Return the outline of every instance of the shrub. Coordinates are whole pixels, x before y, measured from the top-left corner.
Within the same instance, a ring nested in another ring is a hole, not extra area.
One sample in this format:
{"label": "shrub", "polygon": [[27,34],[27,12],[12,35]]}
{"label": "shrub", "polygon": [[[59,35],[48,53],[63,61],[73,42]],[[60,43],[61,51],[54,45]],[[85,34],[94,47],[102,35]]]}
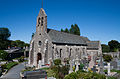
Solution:
{"label": "shrub", "polygon": [[62,72],[64,76],[68,74],[69,71],[69,67],[67,66],[62,66],[60,70],[60,72]]}
{"label": "shrub", "polygon": [[8,54],[6,51],[0,50],[0,58],[3,60],[7,60]]}
{"label": "shrub", "polygon": [[113,59],[111,55],[103,55],[104,61],[109,62]]}
{"label": "shrub", "polygon": [[55,77],[55,73],[56,74],[52,69],[47,69],[49,70],[46,70],[48,78],[49,77]]}
{"label": "shrub", "polygon": [[118,79],[115,77],[109,77],[106,79]]}
{"label": "shrub", "polygon": [[80,70],[76,72],[74,72],[66,76],[65,75],[65,79],[106,79],[106,76],[104,75],[99,74],[95,73],[90,73]]}
{"label": "shrub", "polygon": [[24,56],[22,56],[19,58],[18,59],[19,62],[23,62],[24,60]]}
{"label": "shrub", "polygon": [[50,68],[52,69],[52,70],[57,73],[60,71],[60,67],[58,66],[54,66]]}
{"label": "shrub", "polygon": [[80,70],[83,70],[84,64],[80,64]]}
{"label": "shrub", "polygon": [[64,74],[61,72],[58,73],[58,78],[61,79],[63,79],[64,78]]}
{"label": "shrub", "polygon": [[75,66],[73,66],[73,70],[75,73]]}
{"label": "shrub", "polygon": [[6,64],[2,64],[1,67],[2,69],[2,71],[3,73],[5,68],[6,70]]}
{"label": "shrub", "polygon": [[[61,67],[57,65],[53,66],[50,68],[54,73],[53,72],[55,78],[58,79],[63,79],[66,74],[67,76],[69,69],[69,67],[67,66],[63,66]],[[48,73],[51,74],[52,74],[52,73]]]}
{"label": "shrub", "polygon": [[77,73],[73,72],[68,75],[64,77],[66,78],[63,79],[78,79],[78,77]]}
{"label": "shrub", "polygon": [[56,65],[60,65],[61,64],[61,60],[60,59],[56,59],[55,61],[54,59],[54,64]]}
{"label": "shrub", "polygon": [[67,75],[63,78],[66,79],[70,79],[72,78],[68,75]]}

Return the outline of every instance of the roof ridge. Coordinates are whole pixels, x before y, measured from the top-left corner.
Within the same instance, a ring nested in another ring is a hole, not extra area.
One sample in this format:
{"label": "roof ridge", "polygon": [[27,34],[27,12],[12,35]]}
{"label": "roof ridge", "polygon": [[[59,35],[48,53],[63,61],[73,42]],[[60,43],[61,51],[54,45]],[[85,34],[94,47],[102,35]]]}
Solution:
{"label": "roof ridge", "polygon": [[47,28],[50,30],[51,30],[63,33],[73,35],[86,38],[88,37],[77,35],[69,33],[63,32],[56,30]]}

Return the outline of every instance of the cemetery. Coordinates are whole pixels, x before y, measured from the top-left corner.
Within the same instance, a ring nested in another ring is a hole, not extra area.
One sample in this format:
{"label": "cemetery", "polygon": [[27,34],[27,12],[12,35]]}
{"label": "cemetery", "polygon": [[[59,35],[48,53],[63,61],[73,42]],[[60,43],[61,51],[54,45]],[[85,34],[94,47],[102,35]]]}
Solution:
{"label": "cemetery", "polygon": [[[119,10],[118,12],[119,6],[119,2],[110,0],[108,1],[101,2],[101,0],[89,1],[80,0],[76,1],[68,0],[54,0],[54,2],[48,0],[45,4],[45,8],[43,8],[43,0],[38,1],[30,0],[29,2],[24,0],[23,2],[19,1],[19,2],[7,0],[5,3],[4,0],[0,2],[2,14],[2,20],[0,17],[0,25],[4,26],[0,28],[0,79],[57,79],[120,79],[120,42],[115,40],[110,39],[115,39],[119,40],[119,27]],[[42,5],[38,13],[38,9],[41,5],[37,4],[41,1]],[[71,27],[67,27],[70,23]],[[15,33],[12,35],[11,37],[11,33]],[[19,38],[21,40],[15,40]],[[110,41],[107,44],[106,41]],[[21,3],[23,4],[21,7]],[[14,14],[18,12],[18,14]],[[12,32],[9,31],[12,30]],[[4,6],[3,4],[4,1]]]}

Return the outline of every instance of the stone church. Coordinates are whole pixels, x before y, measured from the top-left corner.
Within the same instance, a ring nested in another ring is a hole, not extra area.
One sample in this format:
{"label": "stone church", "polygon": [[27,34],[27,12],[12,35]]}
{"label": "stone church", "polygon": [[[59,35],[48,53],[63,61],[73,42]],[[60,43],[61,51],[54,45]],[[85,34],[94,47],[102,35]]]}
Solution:
{"label": "stone church", "polygon": [[31,66],[39,67],[38,66],[39,64],[43,65],[47,65],[51,63],[54,59],[61,59],[63,62],[67,57],[67,59],[72,60],[74,60],[77,55],[79,59],[86,58],[92,54],[90,53],[93,53],[95,57],[100,56],[101,52],[102,54],[100,41],[91,41],[86,37],[72,34],[61,32],[56,30],[50,29],[47,28],[47,16],[43,8],[41,8],[39,13],[37,17],[36,31],[30,43],[29,58],[29,63],[27,63]]}

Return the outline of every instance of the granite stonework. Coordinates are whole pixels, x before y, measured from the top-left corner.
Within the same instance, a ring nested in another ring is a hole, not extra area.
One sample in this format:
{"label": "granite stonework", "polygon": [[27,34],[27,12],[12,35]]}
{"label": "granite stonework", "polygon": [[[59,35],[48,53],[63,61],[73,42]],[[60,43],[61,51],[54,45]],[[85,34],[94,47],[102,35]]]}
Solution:
{"label": "granite stonework", "polygon": [[58,59],[58,58],[62,60],[63,61],[67,58],[72,61],[76,59],[76,56],[78,56],[78,59],[88,58],[86,57],[91,56],[92,53],[97,57],[101,55],[102,51],[101,50],[101,46],[100,41],[91,41],[86,37],[71,34],[58,31],[50,29],[47,28],[47,16],[43,8],[41,8],[39,14],[37,18],[36,31],[30,43],[29,60],[29,65],[31,66],[40,67],[38,66],[39,64],[44,65],[50,65],[53,61],[54,59]]}

